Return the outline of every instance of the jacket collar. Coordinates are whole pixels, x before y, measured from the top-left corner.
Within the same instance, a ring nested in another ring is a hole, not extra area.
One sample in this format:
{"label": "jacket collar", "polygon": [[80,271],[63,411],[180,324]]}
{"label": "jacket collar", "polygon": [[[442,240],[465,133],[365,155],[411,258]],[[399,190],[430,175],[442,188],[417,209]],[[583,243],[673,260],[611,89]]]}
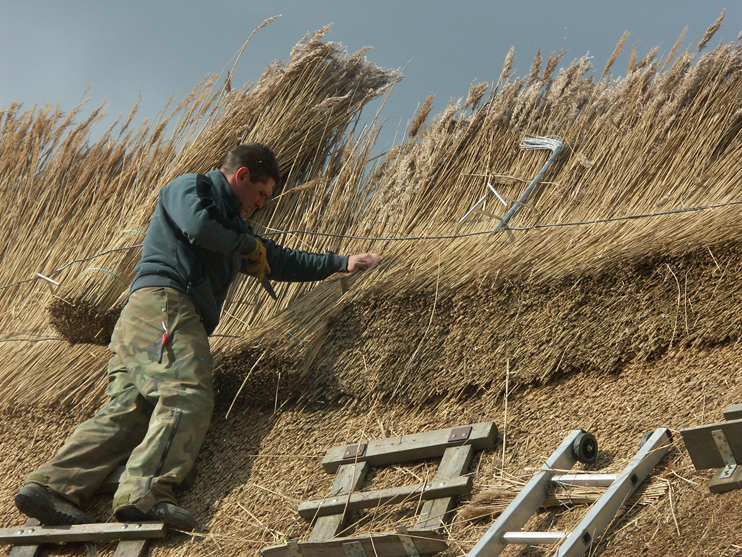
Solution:
{"label": "jacket collar", "polygon": [[218,189],[226,211],[226,217],[231,218],[240,217],[240,209],[241,203],[240,201],[233,191],[226,178],[221,171],[217,169],[207,173],[207,175],[212,182],[214,186]]}

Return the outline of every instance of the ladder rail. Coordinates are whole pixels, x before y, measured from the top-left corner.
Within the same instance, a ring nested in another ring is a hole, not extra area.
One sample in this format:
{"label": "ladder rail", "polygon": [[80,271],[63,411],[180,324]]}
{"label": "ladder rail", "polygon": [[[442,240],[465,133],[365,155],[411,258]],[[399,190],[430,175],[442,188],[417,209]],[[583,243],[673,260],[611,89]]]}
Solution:
{"label": "ladder rail", "polygon": [[573,445],[578,436],[584,432],[580,429],[572,430],[547,461],[503,512],[485,534],[469,552],[466,557],[494,557],[500,554],[508,544],[501,535],[507,532],[513,533],[523,527],[546,499],[548,495],[548,487],[557,471],[562,471],[571,469],[577,461],[573,451]]}

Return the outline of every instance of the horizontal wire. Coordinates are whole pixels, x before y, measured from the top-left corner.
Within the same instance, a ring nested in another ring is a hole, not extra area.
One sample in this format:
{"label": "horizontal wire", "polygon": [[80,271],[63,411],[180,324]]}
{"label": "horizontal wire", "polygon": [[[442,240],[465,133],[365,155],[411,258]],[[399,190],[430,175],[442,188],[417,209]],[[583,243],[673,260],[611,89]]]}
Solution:
{"label": "horizontal wire", "polygon": [[[135,245],[118,248],[113,248],[93,255],[88,257],[73,260],[53,271],[48,276],[50,277],[58,273],[76,263],[89,261],[96,258],[113,252],[124,251],[134,249],[139,247],[143,247],[143,244],[135,244]],[[0,286],[0,290],[6,289],[14,286],[20,284],[37,280],[40,277],[35,277],[28,279],[23,279],[7,285]]]}
{"label": "horizontal wire", "polygon": [[[665,211],[596,219],[587,221],[574,221],[562,223],[554,223],[538,224],[527,227],[503,227],[500,231],[526,231],[542,229],[590,225],[613,222],[633,220],[709,210],[731,206],[742,205],[742,201],[733,201],[724,203],[677,209]],[[416,236],[382,237],[352,235],[301,230],[292,230],[284,231],[276,229],[268,229],[269,231],[261,233],[262,236],[297,235],[302,235],[385,242],[402,241],[416,241],[453,239],[471,237],[493,234],[495,230],[489,230],[457,234]],[[123,251],[143,247],[143,243],[130,246],[110,249],[85,258],[76,259],[51,272],[48,276],[53,276],[75,263],[88,261],[112,252]],[[29,279],[25,279],[0,287],[0,291],[19,284],[38,280],[38,276]]]}
{"label": "horizontal wire", "polygon": [[[539,229],[563,227],[578,226],[655,217],[720,208],[742,204],[742,200],[706,206],[699,206],[658,212],[597,219],[588,221],[575,221],[571,222],[538,224],[527,227],[504,227],[500,230],[511,231],[527,231]],[[299,230],[284,231],[274,229],[260,234],[264,236],[289,235],[304,235],[387,242],[398,241],[411,241],[432,240],[461,238],[493,234],[495,230],[489,230],[467,233],[444,235],[411,236],[393,237],[380,237],[349,235],[333,233],[328,233]]]}

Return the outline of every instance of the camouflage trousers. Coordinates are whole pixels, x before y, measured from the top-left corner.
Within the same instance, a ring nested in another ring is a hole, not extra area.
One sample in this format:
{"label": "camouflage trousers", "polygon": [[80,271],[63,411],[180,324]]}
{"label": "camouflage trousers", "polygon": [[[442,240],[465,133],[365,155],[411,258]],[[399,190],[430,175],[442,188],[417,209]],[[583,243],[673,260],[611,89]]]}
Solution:
{"label": "camouflage trousers", "polygon": [[[109,383],[106,393],[110,399],[95,416],[78,426],[53,458],[27,477],[26,481],[39,483],[79,505],[92,495],[115,468],[124,463],[126,468],[113,501],[114,510],[124,506],[135,506],[146,514],[154,504],[163,501],[176,502],[173,491],[184,479],[192,467],[209,425],[213,409],[214,400],[208,337],[192,302],[187,296],[171,288],[141,288],[132,294],[115,327],[109,347],[114,354],[109,363]],[[167,326],[168,340],[159,364],[160,347],[163,335],[163,323]]]}

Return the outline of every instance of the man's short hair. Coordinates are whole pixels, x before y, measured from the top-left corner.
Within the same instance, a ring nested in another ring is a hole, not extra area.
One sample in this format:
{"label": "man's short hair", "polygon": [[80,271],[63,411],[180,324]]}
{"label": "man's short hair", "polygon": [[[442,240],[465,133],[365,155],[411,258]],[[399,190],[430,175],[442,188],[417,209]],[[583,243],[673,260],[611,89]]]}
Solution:
{"label": "man's short hair", "polygon": [[250,181],[265,183],[268,178],[273,178],[277,186],[280,181],[280,173],[278,163],[274,153],[268,146],[254,142],[239,145],[228,152],[220,168],[221,172],[226,175],[233,173],[241,167],[246,167],[250,172]]}

